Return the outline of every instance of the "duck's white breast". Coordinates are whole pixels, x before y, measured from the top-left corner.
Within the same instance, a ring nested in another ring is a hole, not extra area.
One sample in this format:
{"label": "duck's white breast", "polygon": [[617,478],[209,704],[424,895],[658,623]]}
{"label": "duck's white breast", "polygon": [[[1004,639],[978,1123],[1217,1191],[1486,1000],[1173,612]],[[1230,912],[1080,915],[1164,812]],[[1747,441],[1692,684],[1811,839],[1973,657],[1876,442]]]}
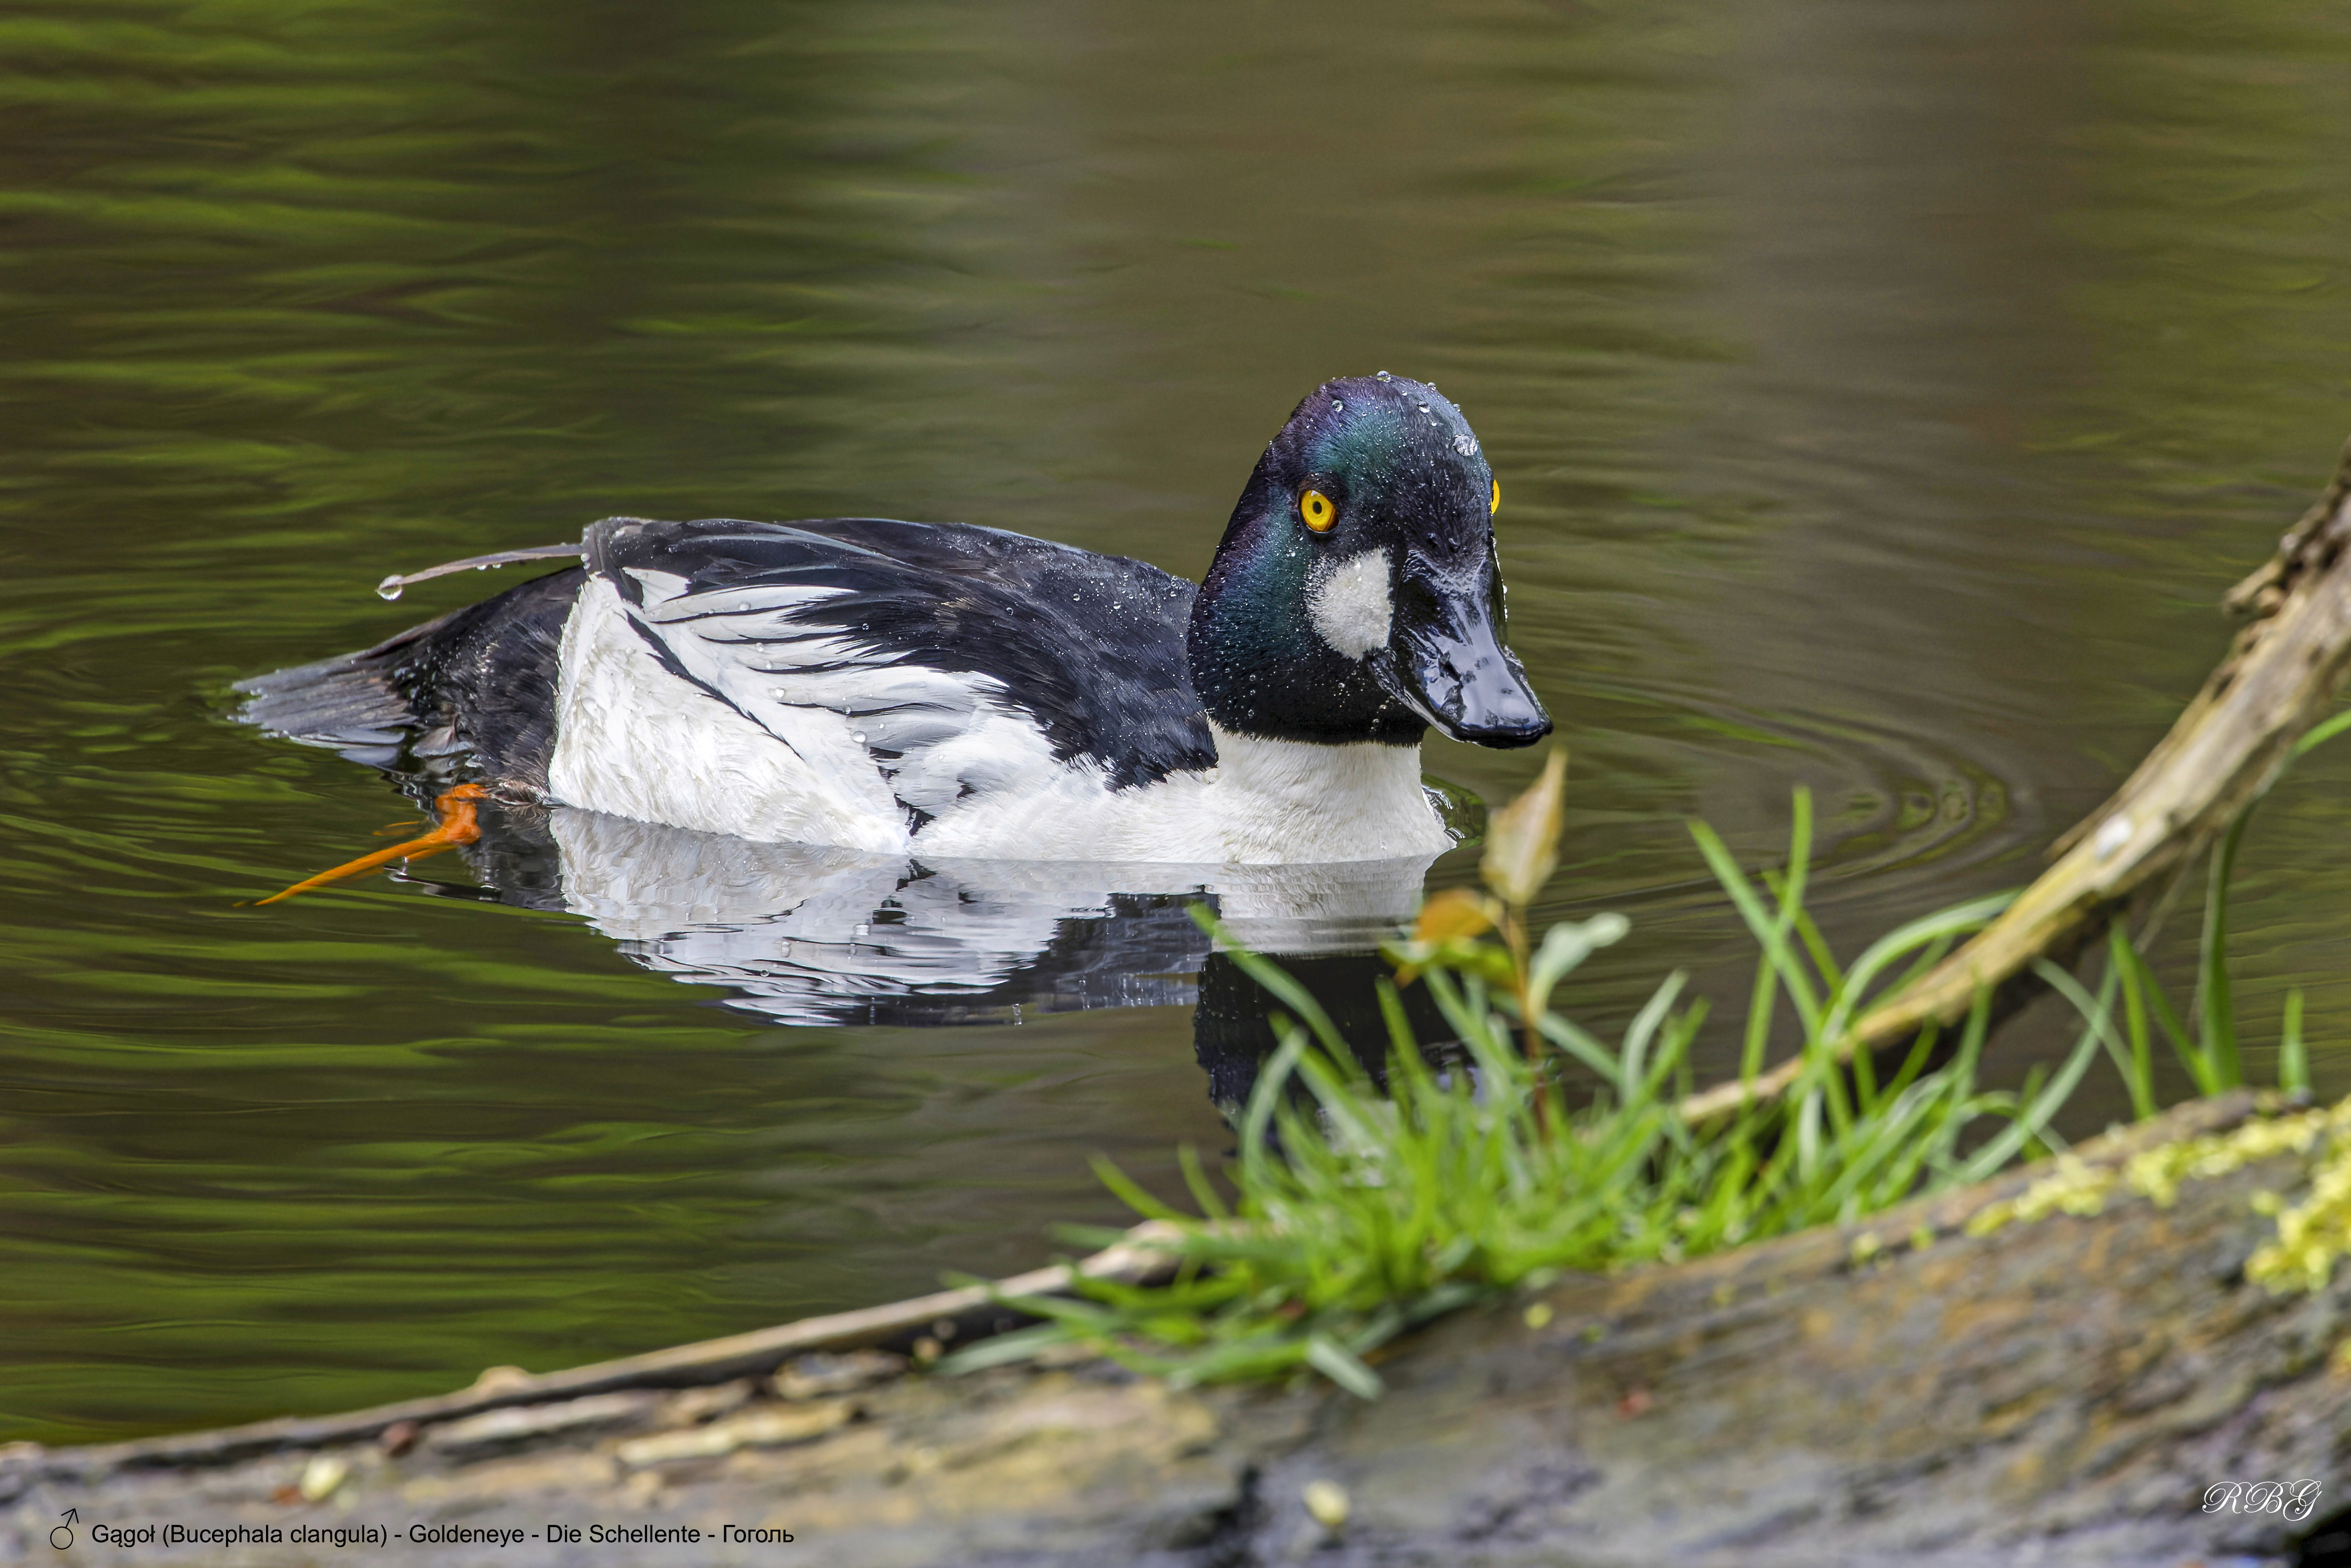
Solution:
{"label": "duck's white breast", "polygon": [[914,841],[917,851],[940,854],[1259,864],[1376,860],[1437,853],[1452,844],[1420,782],[1418,748],[1367,743],[1329,746],[1245,737],[1212,727],[1219,765],[1211,770],[1179,772],[1154,783],[1113,791],[1098,767],[1053,762],[1040,732],[1031,763],[1009,788],[974,795],[924,827]]}

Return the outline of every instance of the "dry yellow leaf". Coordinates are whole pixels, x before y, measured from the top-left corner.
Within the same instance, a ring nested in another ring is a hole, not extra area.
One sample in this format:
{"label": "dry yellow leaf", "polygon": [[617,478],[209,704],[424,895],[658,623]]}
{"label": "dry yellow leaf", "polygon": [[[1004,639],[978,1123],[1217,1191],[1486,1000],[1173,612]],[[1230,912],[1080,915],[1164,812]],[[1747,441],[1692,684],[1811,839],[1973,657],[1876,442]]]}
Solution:
{"label": "dry yellow leaf", "polygon": [[1428,944],[1475,936],[1495,926],[1497,915],[1487,897],[1467,889],[1457,888],[1442,891],[1423,903],[1413,932],[1415,941]]}
{"label": "dry yellow leaf", "polygon": [[1537,779],[1524,793],[1490,815],[1480,871],[1486,884],[1510,905],[1523,907],[1531,902],[1556,868],[1558,844],[1563,820],[1564,776],[1568,754],[1563,747],[1554,747]]}

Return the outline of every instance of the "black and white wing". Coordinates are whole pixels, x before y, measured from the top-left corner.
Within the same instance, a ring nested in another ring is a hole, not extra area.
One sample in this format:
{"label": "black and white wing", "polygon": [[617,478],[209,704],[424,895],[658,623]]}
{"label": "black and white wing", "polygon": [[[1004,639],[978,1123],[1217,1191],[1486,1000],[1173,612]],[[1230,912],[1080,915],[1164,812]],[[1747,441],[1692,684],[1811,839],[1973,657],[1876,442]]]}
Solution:
{"label": "black and white wing", "polygon": [[[615,517],[591,527],[584,543],[590,587],[567,636],[554,793],[575,804],[758,837],[799,837],[881,848],[794,810],[852,818],[883,804],[902,834],[977,797],[1034,784],[1040,767],[1083,773],[1116,791],[1215,765],[1215,749],[1189,680],[1183,636],[1196,586],[1145,564],[986,528],[861,518],[768,524],[718,518],[683,523]],[[730,715],[725,735],[704,749],[690,726],[646,711],[659,701],[614,667],[621,647],[669,677],[676,705],[710,704]],[[768,759],[786,779],[730,821],[726,794],[760,793],[758,761],[743,750],[753,735],[790,756]],[[684,811],[653,811],[638,796],[652,789],[708,797]],[[624,756],[593,742],[597,726],[637,733]],[[598,641],[597,616],[625,620],[627,639]],[[799,806],[776,797],[778,789],[799,791]]]}

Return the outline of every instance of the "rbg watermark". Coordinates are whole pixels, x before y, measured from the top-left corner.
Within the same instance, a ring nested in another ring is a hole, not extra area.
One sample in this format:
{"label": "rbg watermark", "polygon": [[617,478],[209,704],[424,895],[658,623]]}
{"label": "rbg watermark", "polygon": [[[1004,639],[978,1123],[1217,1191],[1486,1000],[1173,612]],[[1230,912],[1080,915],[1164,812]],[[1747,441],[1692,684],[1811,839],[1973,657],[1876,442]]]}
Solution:
{"label": "rbg watermark", "polygon": [[2287,1521],[2299,1522],[2307,1519],[2315,1509],[2322,1489],[2320,1483],[2313,1479],[2290,1481],[2227,1481],[2211,1484],[2205,1491],[2201,1511],[2208,1513],[2277,1514]]}

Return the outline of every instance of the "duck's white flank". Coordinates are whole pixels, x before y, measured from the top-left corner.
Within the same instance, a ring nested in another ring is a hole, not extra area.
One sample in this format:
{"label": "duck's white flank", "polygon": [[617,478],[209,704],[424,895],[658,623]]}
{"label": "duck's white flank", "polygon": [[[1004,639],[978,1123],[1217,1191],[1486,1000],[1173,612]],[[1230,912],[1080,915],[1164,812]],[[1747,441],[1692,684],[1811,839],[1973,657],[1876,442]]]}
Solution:
{"label": "duck's white flank", "polygon": [[[869,662],[837,639],[749,643],[729,636],[725,619],[664,619],[662,607],[684,585],[644,573],[645,608],[632,609],[607,580],[590,579],[564,627],[549,792],[565,805],[748,839],[972,857],[1259,864],[1360,861],[1437,853],[1451,843],[1420,783],[1419,747],[1365,743],[1334,746],[1249,737],[1212,727],[1219,766],[1118,791],[1090,759],[1055,760],[1046,734],[999,685],[985,677]],[[898,753],[883,769],[868,743]],[[917,833],[906,802],[930,814]]]}
{"label": "duck's white flank", "polygon": [[821,707],[782,707],[758,724],[664,666],[611,582],[590,578],[563,629],[556,700],[556,742],[549,770],[549,793],[558,801],[621,816],[765,841],[792,841],[886,852],[904,849],[908,840],[905,817],[842,716]]}

